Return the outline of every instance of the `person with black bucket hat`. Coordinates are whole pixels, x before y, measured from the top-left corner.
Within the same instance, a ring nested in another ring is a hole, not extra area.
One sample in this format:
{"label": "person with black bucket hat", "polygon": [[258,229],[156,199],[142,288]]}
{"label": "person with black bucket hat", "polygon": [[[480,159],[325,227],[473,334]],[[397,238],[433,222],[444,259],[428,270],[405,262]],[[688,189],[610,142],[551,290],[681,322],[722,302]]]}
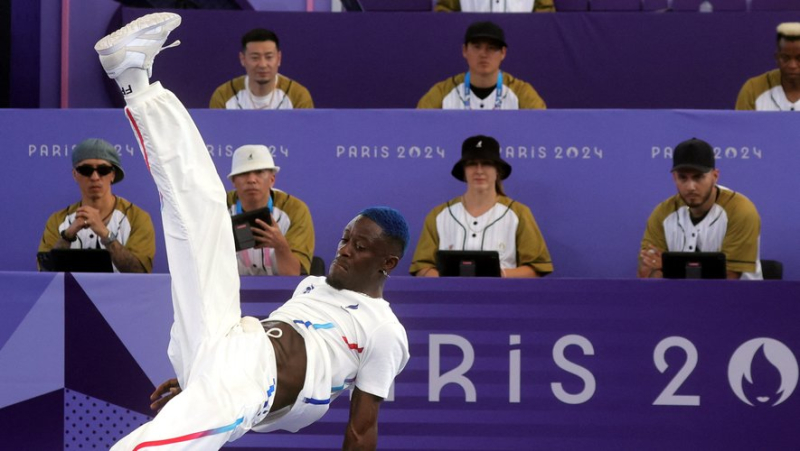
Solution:
{"label": "person with black bucket hat", "polygon": [[499,253],[503,277],[537,277],[552,273],[553,267],[547,246],[529,207],[506,196],[501,182],[511,175],[512,167],[500,157],[500,145],[493,137],[478,135],[466,139],[462,146],[462,157],[454,166],[451,172],[456,179],[467,184],[467,189],[464,194],[434,208],[427,216],[414,255],[410,271],[415,276],[437,277],[436,260],[436,250],[493,250]]}
{"label": "person with black bucket hat", "polygon": [[649,217],[642,242],[639,257],[638,274],[639,278],[662,278],[662,252],[722,252],[726,255],[727,279],[742,279],[759,280],[763,279],[760,261],[760,241],[761,221],[755,206],[746,196],[717,184],[720,170],[715,167],[715,154],[710,144],[695,137],[676,145],[673,154],[672,178],[679,192],[657,206]]}
{"label": "person with black bucket hat", "polygon": [[500,66],[507,53],[507,46],[504,31],[492,21],[474,22],[467,30],[462,49],[462,54],[468,65],[468,71],[449,78],[434,85],[418,102],[417,108],[425,109],[494,110],[546,109],[545,102],[531,85],[501,70]]}
{"label": "person with black bucket hat", "polygon": [[108,249],[115,272],[146,273],[152,272],[153,259],[155,254],[155,234],[150,214],[123,198],[113,194],[110,186],[123,180],[125,174],[122,168],[117,150],[106,140],[91,138],[81,142],[72,150],[72,174],[81,192],[81,200],[52,214],[47,221],[38,251],[47,252],[54,248],[65,249]]}

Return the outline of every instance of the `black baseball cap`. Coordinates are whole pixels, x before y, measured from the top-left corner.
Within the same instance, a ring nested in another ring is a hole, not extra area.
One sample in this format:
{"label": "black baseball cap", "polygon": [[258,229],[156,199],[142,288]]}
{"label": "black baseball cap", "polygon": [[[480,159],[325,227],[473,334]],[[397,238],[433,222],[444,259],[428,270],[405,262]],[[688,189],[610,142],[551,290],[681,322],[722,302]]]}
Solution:
{"label": "black baseball cap", "polygon": [[712,146],[705,141],[695,138],[693,138],[680,143],[676,146],[673,153],[673,161],[672,172],[682,169],[693,169],[705,173],[709,172],[715,168],[715,157]]}
{"label": "black baseball cap", "polygon": [[469,26],[466,32],[464,43],[465,45],[471,42],[474,42],[481,39],[485,39],[496,42],[502,46],[500,47],[507,47],[504,32],[499,26],[492,22],[488,21],[481,22],[476,22]]}

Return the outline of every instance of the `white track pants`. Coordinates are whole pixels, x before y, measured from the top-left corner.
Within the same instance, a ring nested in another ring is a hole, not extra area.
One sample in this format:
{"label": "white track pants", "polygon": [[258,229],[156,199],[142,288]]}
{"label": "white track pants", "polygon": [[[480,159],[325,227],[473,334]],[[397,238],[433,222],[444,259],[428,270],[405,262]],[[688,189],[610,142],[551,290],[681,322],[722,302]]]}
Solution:
{"label": "white track pants", "polygon": [[260,323],[253,318],[242,318],[239,300],[239,278],[230,217],[226,207],[226,194],[201,135],[181,102],[156,82],[146,90],[128,98],[125,111],[161,196],[163,225],[172,284],[174,317],[168,353],[183,392],[167,404],[154,420],[137,429],[115,445],[114,450],[151,449],[155,450],[218,449],[226,442],[240,437],[266,414],[273,399],[276,371],[273,348]]}

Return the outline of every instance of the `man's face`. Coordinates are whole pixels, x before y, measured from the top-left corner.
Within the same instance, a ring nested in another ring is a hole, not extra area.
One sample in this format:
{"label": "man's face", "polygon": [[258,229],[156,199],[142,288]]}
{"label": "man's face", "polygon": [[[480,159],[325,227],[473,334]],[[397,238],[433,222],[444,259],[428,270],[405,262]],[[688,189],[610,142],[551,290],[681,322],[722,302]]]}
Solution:
{"label": "man's face", "polygon": [[787,81],[800,82],[800,40],[788,41],[785,39],[781,39],[778,44],[778,50],[776,54],[776,58],[782,79]]}
{"label": "man's face", "polygon": [[368,218],[361,216],[356,216],[345,228],[341,239],[338,245],[336,256],[330,265],[327,277],[328,284],[337,289],[346,289],[359,292],[365,291],[378,280],[380,270],[384,268],[384,263],[390,254],[390,245],[383,236],[380,226]]}
{"label": "man's face", "polygon": [[266,205],[270,191],[274,185],[275,181],[275,175],[273,171],[268,169],[262,169],[234,175],[232,179],[237,195],[242,202],[246,204],[251,204]]}
{"label": "man's face", "polygon": [[[100,159],[87,159],[78,163],[73,169],[73,177],[76,181],[83,197],[89,199],[100,199],[111,192],[111,185],[114,180],[115,174],[113,167],[108,161]],[[79,170],[87,172],[93,170],[89,175],[83,175]],[[104,175],[100,175],[99,172],[110,171]]]}
{"label": "man's face", "polygon": [[477,75],[492,75],[499,71],[501,63],[504,59],[506,55],[506,48],[493,41],[479,40],[478,41],[470,42],[464,45],[462,53],[468,64],[470,72]]}
{"label": "man's face", "polygon": [[273,80],[278,71],[281,61],[281,53],[277,48],[276,43],[272,41],[248,42],[244,50],[239,55],[241,64],[245,69],[250,81],[260,84],[266,84]]}
{"label": "man's face", "polygon": [[484,189],[490,189],[495,187],[498,175],[496,166],[491,162],[486,160],[467,160],[464,165],[464,174],[466,182],[470,188]]}
{"label": "man's face", "polygon": [[718,179],[719,169],[714,169],[705,173],[696,170],[688,169],[681,169],[673,172],[673,178],[681,198],[690,208],[697,208],[706,204],[710,199]]}

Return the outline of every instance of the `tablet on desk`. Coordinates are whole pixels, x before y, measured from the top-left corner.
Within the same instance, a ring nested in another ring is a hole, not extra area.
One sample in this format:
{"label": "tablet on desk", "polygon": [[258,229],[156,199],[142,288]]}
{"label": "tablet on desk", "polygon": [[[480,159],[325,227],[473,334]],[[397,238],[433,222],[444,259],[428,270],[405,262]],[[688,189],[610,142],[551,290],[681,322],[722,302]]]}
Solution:
{"label": "tablet on desk", "polygon": [[109,251],[102,249],[53,249],[48,252],[41,252],[37,254],[40,267],[43,271],[66,272],[83,272],[106,273],[114,272],[111,257]]}
{"label": "tablet on desk", "polygon": [[258,209],[249,211],[238,214],[231,217],[236,249],[237,252],[245,249],[253,248],[256,243],[250,227],[257,227],[256,219],[260,219],[269,225],[273,224],[269,207],[265,207]]}
{"label": "tablet on desk", "polygon": [[675,279],[725,279],[727,275],[725,254],[720,252],[662,252],[662,270],[664,278]]}
{"label": "tablet on desk", "polygon": [[501,277],[501,272],[499,256],[498,251],[467,251],[445,250],[438,250],[436,255],[437,263],[437,269],[441,277]]}

